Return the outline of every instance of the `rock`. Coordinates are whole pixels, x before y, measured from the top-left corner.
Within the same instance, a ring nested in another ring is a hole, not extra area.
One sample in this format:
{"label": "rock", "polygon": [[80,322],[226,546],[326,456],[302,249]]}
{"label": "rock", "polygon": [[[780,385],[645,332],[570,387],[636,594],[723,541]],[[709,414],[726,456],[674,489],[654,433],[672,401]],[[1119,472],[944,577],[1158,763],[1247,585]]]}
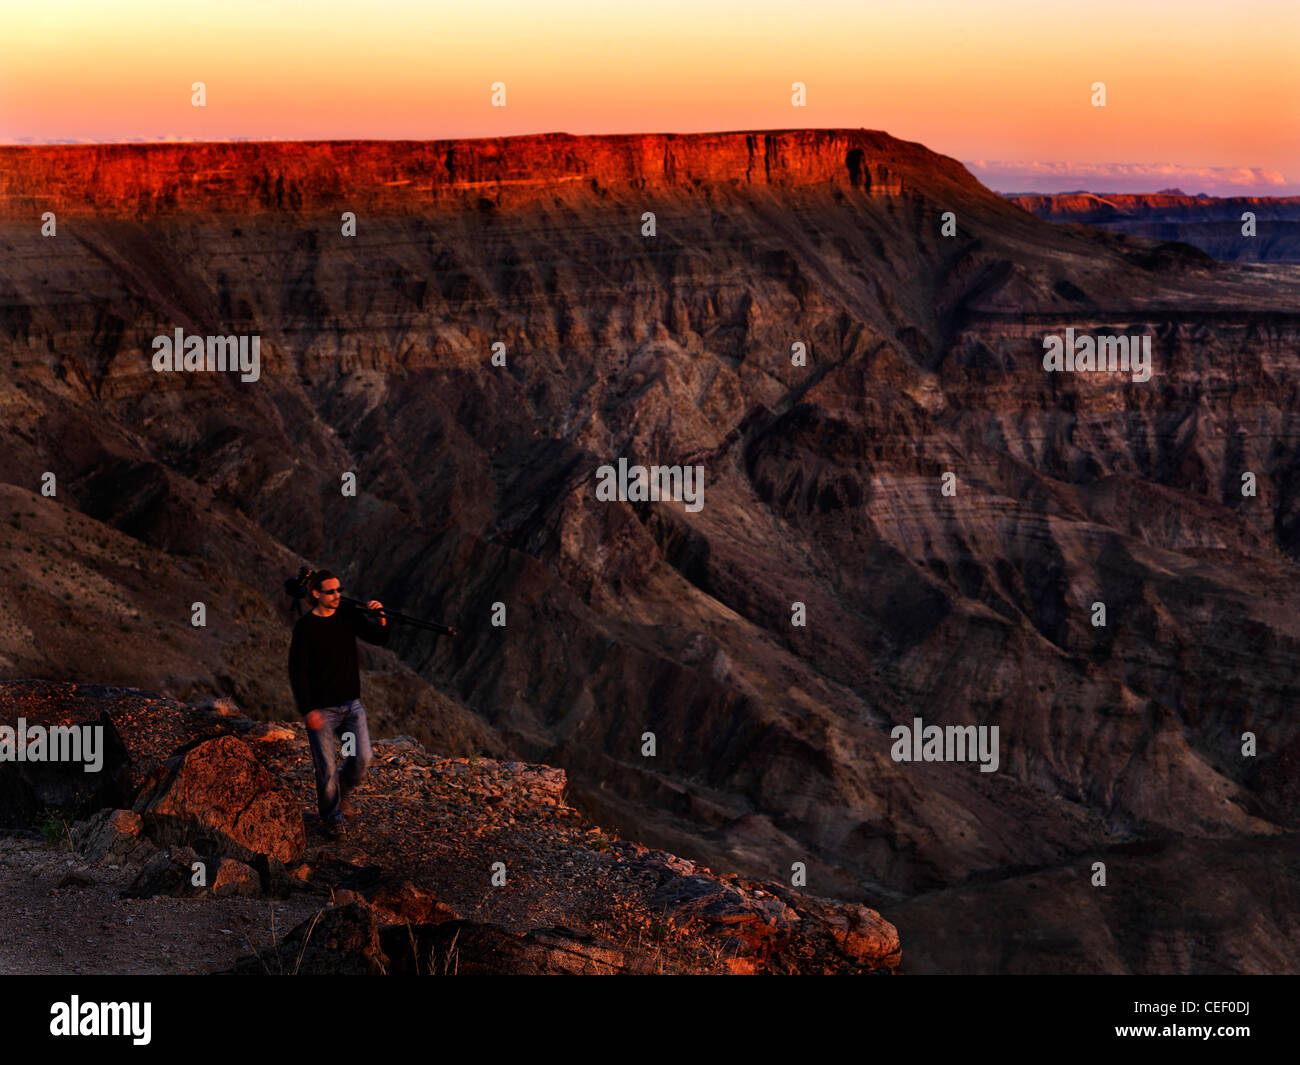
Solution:
{"label": "rock", "polygon": [[287,898],[293,890],[303,890],[303,881],[290,875],[284,864],[277,859],[263,854],[258,854],[253,857],[250,863],[259,879],[261,887],[261,895],[272,898]]}
{"label": "rock", "polygon": [[89,861],[123,865],[145,864],[159,849],[144,836],[142,819],[134,811],[123,809],[103,809],[73,827],[72,842],[77,852]]}
{"label": "rock", "polygon": [[261,879],[256,871],[243,863],[227,858],[218,858],[215,875],[209,872],[209,890],[214,897],[254,897],[260,895],[262,891]]}
{"label": "rock", "polygon": [[[146,898],[161,895],[189,898],[220,897],[259,897],[262,893],[262,881],[256,870],[241,862],[219,856],[200,856],[191,849],[179,844],[158,853],[147,863],[123,897]],[[206,884],[197,886],[193,881],[196,874],[195,863],[202,864]]]}
{"label": "rock", "polygon": [[873,968],[895,968],[901,960],[901,946],[898,929],[876,911],[859,905],[843,938],[838,940],[845,953],[865,966]]}
{"label": "rock", "polygon": [[323,909],[298,925],[275,947],[238,960],[230,972],[240,975],[286,974],[313,975],[383,975],[389,971],[389,962],[380,942],[378,921],[374,910],[364,902],[354,902],[347,905]]}
{"label": "rock", "polygon": [[251,741],[272,743],[279,742],[292,741],[296,739],[298,734],[292,729],[282,725],[268,725],[262,728],[250,731],[245,738]]}
{"label": "rock", "polygon": [[648,855],[652,858],[651,864],[668,871],[688,877],[696,872],[696,862],[680,858],[675,855],[659,852]]}
{"label": "rock", "polygon": [[439,900],[430,892],[417,886],[408,879],[389,877],[363,888],[364,898],[374,907],[382,923],[405,923],[434,925],[458,919],[459,915],[449,906]]}
{"label": "rock", "polygon": [[[764,881],[763,897],[756,897],[757,883],[733,875],[720,882],[709,877],[668,875],[661,883],[650,903],[671,926],[687,931],[711,944],[732,973],[774,972],[866,973],[893,970],[901,960],[898,931],[875,911],[859,905],[803,895]],[[651,860],[649,867],[663,867],[664,862]]]}
{"label": "rock", "polygon": [[590,935],[565,928],[536,929],[525,933],[511,932],[492,925],[456,919],[435,925],[391,926],[380,933],[395,974],[519,975],[596,975],[647,974],[654,971],[650,959],[599,940]]}
{"label": "rock", "polygon": [[198,709],[207,711],[214,716],[223,717],[243,717],[235,700],[225,697],[219,697],[214,699],[192,704]]}
{"label": "rock", "polygon": [[763,922],[763,915],[738,892],[714,880],[699,876],[675,876],[666,880],[653,897],[651,907],[663,912],[667,920],[684,927],[694,924],[733,924]]}
{"label": "rock", "polygon": [[245,743],[231,735],[202,742],[166,763],[165,772],[143,791],[132,808],[142,816],[147,833],[158,843],[187,843],[209,852],[247,861],[262,854],[285,863],[299,858],[305,846],[305,831],[299,802],[290,792],[278,786],[269,772],[262,767]]}
{"label": "rock", "polygon": [[805,966],[801,971],[813,971],[806,967],[809,962],[823,967],[826,972],[881,972],[894,970],[901,963],[901,945],[897,928],[876,911],[864,906],[807,895],[774,883],[764,885],[799,915],[798,931],[791,935],[787,961],[776,964],[775,971],[781,971],[785,963]]}
{"label": "rock", "polygon": [[194,886],[195,863],[202,862],[210,877],[218,862],[211,858],[202,858],[191,848],[178,844],[157,852],[143,867],[129,888],[121,893],[124,898],[146,898],[162,895],[181,897],[204,895],[208,889]]}

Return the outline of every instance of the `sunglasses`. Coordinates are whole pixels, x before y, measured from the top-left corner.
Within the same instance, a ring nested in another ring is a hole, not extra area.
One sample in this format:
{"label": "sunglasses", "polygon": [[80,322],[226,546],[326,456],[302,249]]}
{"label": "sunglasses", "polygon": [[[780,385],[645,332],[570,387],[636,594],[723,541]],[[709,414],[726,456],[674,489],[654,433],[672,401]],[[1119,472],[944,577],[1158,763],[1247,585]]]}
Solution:
{"label": "sunglasses", "polygon": [[315,590],[321,595],[334,595],[341,594],[342,589],[340,585],[340,588],[330,589],[319,588]]}

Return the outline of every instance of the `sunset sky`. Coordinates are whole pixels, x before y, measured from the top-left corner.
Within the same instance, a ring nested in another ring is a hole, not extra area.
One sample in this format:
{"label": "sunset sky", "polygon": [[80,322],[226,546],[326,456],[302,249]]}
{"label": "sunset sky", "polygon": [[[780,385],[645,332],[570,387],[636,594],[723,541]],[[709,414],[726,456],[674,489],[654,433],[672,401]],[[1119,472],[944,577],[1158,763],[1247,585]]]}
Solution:
{"label": "sunset sky", "polygon": [[[559,131],[577,134],[846,127],[877,128],[957,158],[998,191],[1148,191],[1177,185],[1192,193],[1300,195],[1300,2],[1072,2],[893,0],[889,3],[739,0],[445,4],[271,0],[183,4],[126,0],[122,4],[49,1],[9,9],[0,38],[0,143],[160,140],[465,138]],[[808,106],[791,107],[791,83],[806,82]],[[206,82],[207,107],[191,106],[191,83]],[[507,107],[491,107],[491,84],[505,82]],[[1107,107],[1091,106],[1092,82],[1106,84]]]}

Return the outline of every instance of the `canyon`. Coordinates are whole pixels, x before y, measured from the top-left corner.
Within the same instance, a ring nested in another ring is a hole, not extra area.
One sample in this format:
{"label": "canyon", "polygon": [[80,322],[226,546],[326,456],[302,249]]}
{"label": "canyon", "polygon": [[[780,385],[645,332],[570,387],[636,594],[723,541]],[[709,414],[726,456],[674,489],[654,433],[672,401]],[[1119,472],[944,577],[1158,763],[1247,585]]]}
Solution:
{"label": "canyon", "polygon": [[[375,736],[405,734],[444,756],[483,755],[563,768],[569,802],[593,823],[717,869],[784,883],[801,861],[813,893],[871,907],[899,929],[903,972],[1294,972],[1300,961],[1295,901],[1278,881],[1300,858],[1300,739],[1293,685],[1300,658],[1300,268],[1280,262],[1220,262],[1189,245],[1049,222],[984,188],[956,161],[873,130],[572,137],[562,133],[478,141],[266,143],[0,148],[0,677],[137,687],[183,701],[227,697],[260,721],[296,720],[285,672],[290,620],[280,583],[303,563],[331,567],[349,589],[461,630],[454,641],[399,629],[389,650],[366,648],[361,689]],[[1151,336],[1153,377],[1043,372],[1043,338],[1067,332]],[[152,371],[150,340],[173,333],[260,336],[260,378]],[[1000,766],[892,760],[890,730],[913,723],[999,729]],[[705,503],[597,499],[598,468],[626,463],[705,468]],[[1111,869],[1108,888],[1089,886],[1095,860]],[[53,211],[58,236],[41,236],[41,214]],[[207,603],[207,627],[189,623],[196,601]]]}

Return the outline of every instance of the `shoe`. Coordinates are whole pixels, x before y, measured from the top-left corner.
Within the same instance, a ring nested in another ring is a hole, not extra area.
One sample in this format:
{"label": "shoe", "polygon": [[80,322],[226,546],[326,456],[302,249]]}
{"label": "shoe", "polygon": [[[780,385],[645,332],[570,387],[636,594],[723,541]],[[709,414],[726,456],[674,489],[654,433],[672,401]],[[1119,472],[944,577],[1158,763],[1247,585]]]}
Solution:
{"label": "shoe", "polygon": [[355,803],[350,799],[343,799],[340,804],[340,812],[346,817],[351,817],[355,812]]}
{"label": "shoe", "polygon": [[335,841],[346,839],[347,832],[345,824],[341,822],[330,822],[323,827],[326,835],[330,840]]}

